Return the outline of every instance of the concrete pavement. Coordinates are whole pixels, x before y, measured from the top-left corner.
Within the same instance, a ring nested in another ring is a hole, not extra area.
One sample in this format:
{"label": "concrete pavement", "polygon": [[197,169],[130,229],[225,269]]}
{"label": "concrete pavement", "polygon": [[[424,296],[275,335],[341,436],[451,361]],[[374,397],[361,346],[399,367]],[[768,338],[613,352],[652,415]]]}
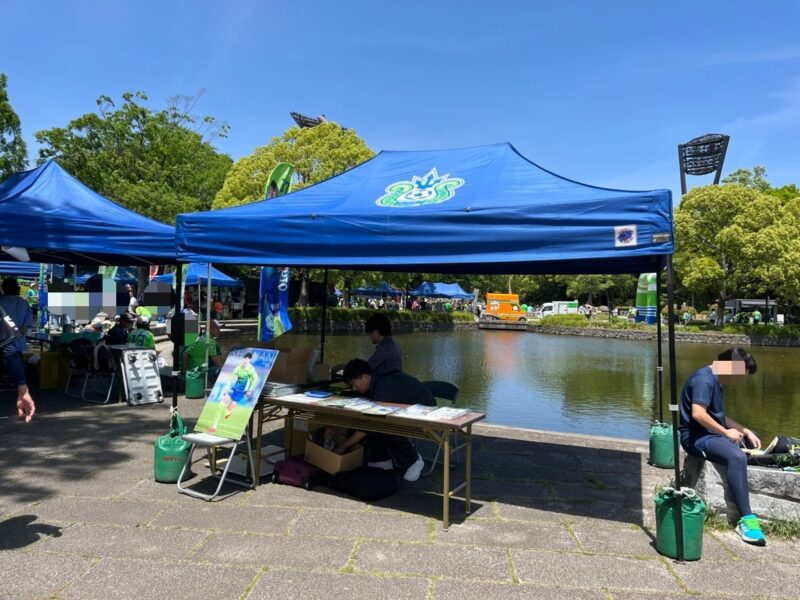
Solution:
{"label": "concrete pavement", "polygon": [[[431,478],[404,485],[396,496],[371,504],[344,497],[320,487],[310,491],[269,483],[249,492],[231,485],[227,499],[211,504],[176,493],[175,486],[153,482],[153,440],[167,429],[168,406],[87,406],[57,393],[38,393],[39,415],[27,426],[14,418],[0,420],[0,448],[4,460],[0,476],[0,598],[139,598],[276,599],[309,598],[532,599],[735,598],[800,598],[800,543],[771,539],[765,549],[746,546],[731,532],[706,532],[701,562],[679,564],[655,553],[653,496],[656,486],[668,483],[671,473],[646,465],[646,443],[574,436],[490,426],[477,427],[473,513],[465,517],[461,500],[452,501],[453,524],[447,532],[441,530],[440,466]],[[198,416],[202,401],[180,399],[181,412],[191,423]],[[10,414],[12,396],[3,393],[1,414]],[[280,431],[270,434],[280,444]],[[198,467],[200,479],[208,471]]]}

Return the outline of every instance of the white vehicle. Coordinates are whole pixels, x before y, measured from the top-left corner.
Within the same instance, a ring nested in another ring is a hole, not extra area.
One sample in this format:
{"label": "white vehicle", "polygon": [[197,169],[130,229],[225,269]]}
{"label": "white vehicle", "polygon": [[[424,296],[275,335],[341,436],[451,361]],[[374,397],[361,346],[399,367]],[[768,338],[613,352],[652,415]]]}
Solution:
{"label": "white vehicle", "polygon": [[543,303],[537,314],[540,319],[548,316],[562,314],[578,314],[578,303],[577,299],[572,301],[555,301]]}

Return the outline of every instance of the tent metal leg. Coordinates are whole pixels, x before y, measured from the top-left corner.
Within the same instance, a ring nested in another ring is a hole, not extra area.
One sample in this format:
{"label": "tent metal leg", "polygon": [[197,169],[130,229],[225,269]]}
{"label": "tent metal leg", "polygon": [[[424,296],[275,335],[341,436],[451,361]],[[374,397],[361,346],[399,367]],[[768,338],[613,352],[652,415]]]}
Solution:
{"label": "tent metal leg", "polygon": [[[180,359],[180,345],[176,340],[173,334],[173,355],[172,378],[172,410],[176,412],[178,403],[178,386]],[[181,291],[183,283],[183,274],[182,265],[179,261],[176,266],[175,279],[175,291],[176,295],[175,310],[176,322],[182,313],[183,305],[183,299]]]}
{"label": "tent metal leg", "polygon": [[657,335],[657,395],[659,422],[664,423],[663,398],[663,353],[662,348],[663,342],[661,318],[661,312],[662,308],[660,303],[662,290],[661,287],[661,276],[664,269],[664,264],[660,260],[656,280],[656,303],[657,311],[656,315]]}
{"label": "tent metal leg", "polygon": [[324,298],[322,307],[321,324],[321,329],[320,352],[319,362],[324,364],[325,343],[327,320],[327,309],[328,287],[328,276],[329,272],[328,269],[324,269],[324,280],[323,284],[324,294]]}
{"label": "tent metal leg", "polygon": [[674,463],[675,473],[675,505],[674,509],[677,552],[679,562],[685,559],[684,548],[682,502],[680,471],[680,456],[678,436],[679,416],[678,412],[677,393],[676,353],[675,344],[674,275],[672,258],[670,254],[667,258],[668,316],[668,343],[670,374],[670,403],[669,407],[672,414]]}

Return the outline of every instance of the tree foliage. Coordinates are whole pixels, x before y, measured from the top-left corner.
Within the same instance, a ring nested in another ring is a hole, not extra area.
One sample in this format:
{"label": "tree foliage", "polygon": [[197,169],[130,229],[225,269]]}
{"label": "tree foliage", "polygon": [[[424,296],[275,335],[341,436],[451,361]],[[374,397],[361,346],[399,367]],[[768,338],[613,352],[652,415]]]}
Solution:
{"label": "tree foliage", "polygon": [[245,204],[264,198],[264,189],[270,173],[279,162],[290,162],[295,168],[294,191],[322,181],[356,166],[371,158],[374,154],[354,130],[345,130],[333,122],[326,122],[311,128],[290,127],[281,137],[275,137],[266,145],[258,147],[253,154],[240,159],[232,167],[213,203],[213,208],[221,208]]}
{"label": "tree foliage", "polygon": [[23,171],[27,164],[27,148],[22,136],[20,119],[10,104],[7,91],[7,77],[4,73],[0,73],[0,182],[15,172]]}
{"label": "tree foliage", "polygon": [[219,123],[212,117],[196,118],[192,113],[200,96],[171,98],[164,109],[154,110],[145,105],[148,99],[143,92],[129,92],[122,95],[122,103],[118,106],[110,96],[101,96],[96,102],[99,110],[79,116],[66,125],[37,132],[36,139],[42,146],[39,151],[39,163],[54,157],[68,171],[97,192],[137,212],[164,222],[174,223],[176,214],[209,209],[232,163],[229,156],[217,152],[210,141],[227,134],[227,126]]}
{"label": "tree foliage", "polygon": [[[675,212],[675,229],[676,245],[675,266],[684,286],[690,291],[702,292],[713,291],[720,303],[735,296],[770,294],[790,298],[797,298],[799,274],[797,260],[800,256],[800,200],[783,205],[775,196],[739,184],[695,188],[687,194]],[[718,319],[722,318],[722,311],[718,311]]]}

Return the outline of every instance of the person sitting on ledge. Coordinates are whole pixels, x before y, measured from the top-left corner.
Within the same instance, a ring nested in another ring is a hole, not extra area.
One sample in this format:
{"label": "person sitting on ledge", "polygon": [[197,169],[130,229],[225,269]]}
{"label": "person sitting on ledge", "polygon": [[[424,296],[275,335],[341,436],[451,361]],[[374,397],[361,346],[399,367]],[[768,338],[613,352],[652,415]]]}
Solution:
{"label": "person sitting on ledge", "polygon": [[375,346],[374,352],[367,361],[372,369],[372,375],[376,380],[391,372],[402,371],[402,353],[399,346],[392,336],[392,329],[391,322],[385,314],[377,313],[370,316],[365,322],[365,332]]}
{"label": "person sitting on ledge", "polygon": [[[365,360],[355,359],[346,364],[343,374],[343,381],[355,391],[375,401],[396,404],[420,404],[432,406],[436,404],[434,396],[417,379],[398,370],[384,375],[379,379],[373,378],[373,370]],[[333,449],[336,453],[344,454],[353,446],[363,441],[369,458],[368,466],[388,470],[393,469],[394,461],[398,464],[405,480],[411,482],[418,480],[425,464],[412,441],[407,437],[357,431],[349,436],[342,444]]]}
{"label": "person sitting on ledge", "polygon": [[679,428],[682,446],[688,454],[703,458],[726,467],[728,484],[741,517],[736,526],[736,533],[747,543],[763,546],[766,542],[759,519],[752,511],[750,505],[747,471],[747,458],[739,444],[745,444],[754,448],[761,447],[761,441],[752,431],[726,416],[723,401],[722,384],[730,384],[757,370],[757,364],[752,355],[743,348],[735,347],[722,352],[713,363],[694,372],[686,381],[680,399],[681,424]]}

